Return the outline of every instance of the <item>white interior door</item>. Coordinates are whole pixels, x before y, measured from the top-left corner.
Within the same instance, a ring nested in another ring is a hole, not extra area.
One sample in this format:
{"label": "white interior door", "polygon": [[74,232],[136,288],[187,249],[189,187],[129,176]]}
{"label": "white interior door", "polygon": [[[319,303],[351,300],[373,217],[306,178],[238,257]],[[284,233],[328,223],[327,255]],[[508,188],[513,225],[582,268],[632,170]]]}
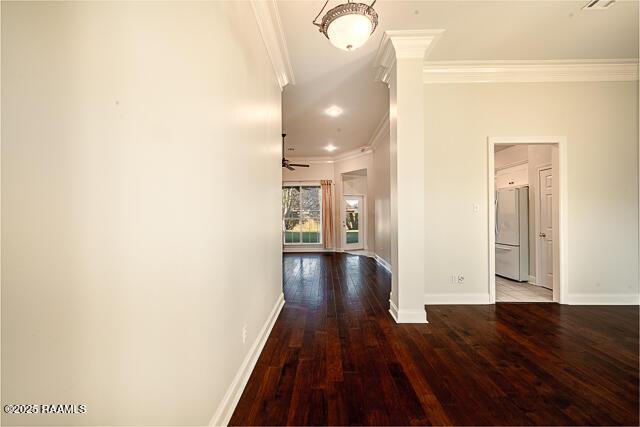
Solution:
{"label": "white interior door", "polygon": [[547,169],[543,169],[539,171],[539,201],[538,206],[539,212],[539,227],[537,239],[537,253],[538,265],[537,280],[540,285],[553,289],[553,183],[552,168]]}
{"label": "white interior door", "polygon": [[364,237],[363,233],[364,227],[364,215],[363,196],[344,196],[343,199],[342,225],[343,247],[346,250],[353,250],[364,249]]}

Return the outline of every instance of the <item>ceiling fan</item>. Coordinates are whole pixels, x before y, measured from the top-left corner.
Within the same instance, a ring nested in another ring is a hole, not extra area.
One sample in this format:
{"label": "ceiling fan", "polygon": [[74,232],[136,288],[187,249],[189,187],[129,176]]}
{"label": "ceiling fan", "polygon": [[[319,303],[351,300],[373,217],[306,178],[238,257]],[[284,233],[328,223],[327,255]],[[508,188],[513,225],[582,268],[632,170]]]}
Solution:
{"label": "ceiling fan", "polygon": [[303,164],[294,164],[290,163],[290,161],[284,157],[285,147],[284,138],[287,136],[283,132],[282,137],[282,167],[284,167],[292,171],[296,169],[292,166],[299,167],[309,167],[309,165]]}

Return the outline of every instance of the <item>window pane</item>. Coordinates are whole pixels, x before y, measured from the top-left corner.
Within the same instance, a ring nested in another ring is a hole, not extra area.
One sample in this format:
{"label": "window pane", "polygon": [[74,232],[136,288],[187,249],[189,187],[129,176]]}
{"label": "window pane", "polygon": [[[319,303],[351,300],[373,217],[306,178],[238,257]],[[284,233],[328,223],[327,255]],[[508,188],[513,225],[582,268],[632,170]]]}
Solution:
{"label": "window pane", "polygon": [[359,213],[357,212],[348,212],[347,210],[346,214],[345,219],[346,226],[348,230],[355,230],[355,231],[359,230]]}
{"label": "window pane", "polygon": [[284,234],[284,240],[285,244],[298,243],[300,243],[300,233],[297,231],[285,231]]}
{"label": "window pane", "polygon": [[300,235],[301,227],[300,220],[296,219],[284,219],[284,243],[300,243]]}
{"label": "window pane", "polygon": [[302,229],[304,231],[308,231],[319,232],[320,230],[320,221],[317,219],[310,218],[306,218],[303,220]]}
{"label": "window pane", "polygon": [[301,186],[297,187],[282,187],[282,196],[283,234],[284,244],[309,243],[320,243],[321,239],[321,231],[320,227],[321,219],[321,188],[318,186]]}
{"label": "window pane", "polygon": [[319,219],[307,218],[303,221],[302,227],[303,233],[303,243],[320,243],[320,234],[321,232],[320,227],[320,223]]}
{"label": "window pane", "polygon": [[345,201],[347,206],[347,210],[356,210],[358,209],[359,201],[358,199],[346,199]]}
{"label": "window pane", "polygon": [[317,219],[320,219],[321,215],[320,211],[315,211],[303,210],[302,214],[304,219],[309,217]]}
{"label": "window pane", "polygon": [[359,199],[346,199],[345,223],[346,229],[346,244],[354,244],[359,242],[359,212],[360,208],[359,203]]}
{"label": "window pane", "polygon": [[283,217],[287,218],[298,218],[300,214],[300,192],[299,187],[283,187],[282,192],[282,213]]}
{"label": "window pane", "polygon": [[315,187],[308,186],[306,187],[301,187],[302,192],[301,197],[301,201],[302,205],[301,207],[303,211],[321,211],[320,196],[320,187],[314,186]]}
{"label": "window pane", "polygon": [[300,220],[296,219],[285,219],[284,222],[284,227],[285,231],[299,231],[301,230],[300,225]]}

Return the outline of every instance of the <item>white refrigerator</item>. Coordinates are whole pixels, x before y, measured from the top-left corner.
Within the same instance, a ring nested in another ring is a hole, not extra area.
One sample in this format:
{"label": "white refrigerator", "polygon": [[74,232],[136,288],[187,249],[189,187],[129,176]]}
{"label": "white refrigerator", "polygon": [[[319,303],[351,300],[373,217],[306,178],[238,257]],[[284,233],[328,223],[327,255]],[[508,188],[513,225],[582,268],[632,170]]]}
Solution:
{"label": "white refrigerator", "polygon": [[495,226],[495,273],[500,276],[522,282],[528,281],[529,275],[529,244],[528,233],[529,229],[528,216],[528,187],[497,189],[495,200],[495,213],[496,217]]}

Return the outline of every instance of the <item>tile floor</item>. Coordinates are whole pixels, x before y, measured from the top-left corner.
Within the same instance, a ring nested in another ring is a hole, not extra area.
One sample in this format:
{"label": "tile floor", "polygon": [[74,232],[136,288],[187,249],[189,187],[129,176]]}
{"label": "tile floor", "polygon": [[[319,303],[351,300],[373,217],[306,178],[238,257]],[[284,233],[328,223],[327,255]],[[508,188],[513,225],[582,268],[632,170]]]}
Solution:
{"label": "tile floor", "polygon": [[553,297],[552,290],[539,286],[534,285],[524,282],[517,282],[496,275],[496,302],[553,302]]}

